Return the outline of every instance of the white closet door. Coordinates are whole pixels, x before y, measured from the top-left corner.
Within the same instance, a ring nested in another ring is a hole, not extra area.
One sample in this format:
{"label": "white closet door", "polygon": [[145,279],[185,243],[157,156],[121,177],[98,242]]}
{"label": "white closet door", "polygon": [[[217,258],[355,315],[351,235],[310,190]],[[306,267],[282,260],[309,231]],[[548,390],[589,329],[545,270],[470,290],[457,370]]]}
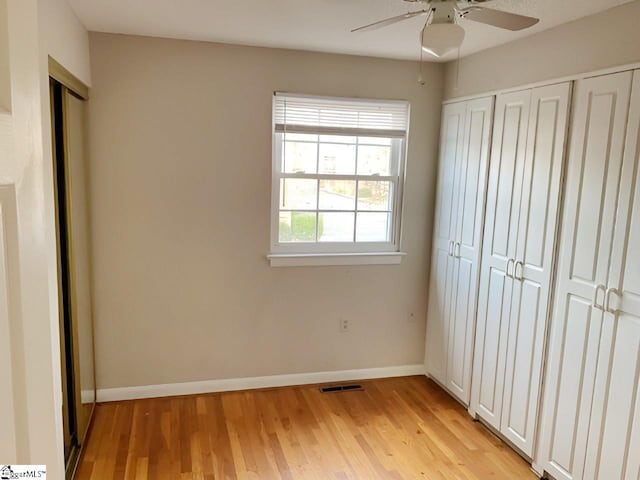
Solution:
{"label": "white closet door", "polygon": [[546,470],[557,480],[582,479],[583,475],[590,413],[603,314],[594,304],[601,305],[609,270],[614,223],[632,77],[630,72],[588,79],[577,83],[574,105],[573,123],[568,164],[566,188],[553,316],[549,340],[549,350],[545,391],[543,428],[540,460]]}
{"label": "white closet door", "polygon": [[518,218],[525,154],[527,127],[531,97],[531,90],[497,96],[488,188],[478,306],[472,389],[472,410],[498,430],[500,424],[505,364],[504,363],[508,329],[504,327],[509,320],[512,285],[512,280],[507,277],[507,268],[516,254]]}
{"label": "white closet door", "polygon": [[460,169],[463,149],[466,103],[454,103],[443,106],[436,210],[432,251],[430,287],[427,323],[426,352],[426,367],[429,374],[444,385],[446,381],[446,375],[451,295],[456,263],[452,253],[456,234],[457,184],[457,173]]}
{"label": "white closet door", "polygon": [[519,226],[511,311],[508,330],[508,339],[501,432],[517,447],[528,456],[532,456],[537,422],[544,347],[554,258],[557,218],[571,84],[565,83],[533,90],[528,128],[526,156],[520,208]]}
{"label": "white closet door", "polygon": [[634,80],[628,131],[612,254],[608,293],[605,302],[609,311],[605,313],[601,342],[588,444],[585,478],[608,480],[638,480],[640,476],[640,170],[640,73],[636,72]]}
{"label": "white closet door", "polygon": [[493,97],[472,100],[467,103],[463,151],[457,192],[458,200],[456,230],[456,242],[454,246],[454,255],[457,261],[450,319],[447,373],[447,387],[463,403],[468,404],[470,399],[471,370],[476,308],[478,278],[488,159],[490,146],[493,108]]}

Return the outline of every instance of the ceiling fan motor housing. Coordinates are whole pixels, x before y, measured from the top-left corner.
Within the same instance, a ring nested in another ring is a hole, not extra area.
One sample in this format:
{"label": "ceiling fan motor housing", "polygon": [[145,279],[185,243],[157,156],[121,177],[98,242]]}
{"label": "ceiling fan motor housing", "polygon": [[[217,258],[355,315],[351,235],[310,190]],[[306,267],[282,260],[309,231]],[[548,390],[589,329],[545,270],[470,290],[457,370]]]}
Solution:
{"label": "ceiling fan motor housing", "polygon": [[[413,3],[419,2],[426,3],[426,8],[431,11],[432,14],[428,24],[434,24],[455,23],[456,19],[458,16],[458,4],[461,3],[457,0],[432,0],[428,2],[424,0],[404,0]],[[471,0],[465,0],[469,3],[475,3]]]}

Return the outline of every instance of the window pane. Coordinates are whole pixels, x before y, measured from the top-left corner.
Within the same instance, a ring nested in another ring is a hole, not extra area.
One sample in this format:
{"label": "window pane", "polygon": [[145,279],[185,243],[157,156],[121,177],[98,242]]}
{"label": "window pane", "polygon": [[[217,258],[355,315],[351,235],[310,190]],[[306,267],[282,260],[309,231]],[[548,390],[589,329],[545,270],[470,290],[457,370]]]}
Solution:
{"label": "window pane", "polygon": [[382,176],[386,176],[390,175],[391,155],[391,147],[383,146],[358,146],[358,165],[357,167],[359,175],[373,175],[377,174]]}
{"label": "window pane", "polygon": [[390,215],[387,213],[357,212],[356,231],[356,241],[361,242],[386,242],[390,241],[389,234],[390,228],[389,230]]}
{"label": "window pane", "polygon": [[320,142],[333,143],[341,143],[356,144],[356,137],[352,136],[334,135],[320,135]]}
{"label": "window pane", "polygon": [[286,209],[313,210],[317,208],[317,180],[290,178],[285,179],[281,179],[280,188],[280,209]]}
{"label": "window pane", "polygon": [[347,180],[320,180],[319,209],[326,210],[355,210],[355,196],[356,182]]}
{"label": "window pane", "polygon": [[381,181],[360,181],[358,184],[358,210],[382,210],[387,211],[392,210],[390,190],[391,186],[391,182]]}
{"label": "window pane", "polygon": [[391,144],[392,139],[390,138],[376,137],[359,137],[359,143],[361,144],[376,145],[381,145],[390,146]]}
{"label": "window pane", "polygon": [[317,142],[319,136],[315,134],[307,134],[293,133],[287,132],[283,134],[284,140],[289,141],[302,141]]}
{"label": "window pane", "polygon": [[280,212],[279,217],[279,242],[315,242],[316,238],[316,214],[307,212]]}
{"label": "window pane", "polygon": [[318,145],[314,143],[288,142],[284,142],[283,171],[287,173],[316,173],[317,159],[317,151]]}
{"label": "window pane", "polygon": [[318,241],[325,242],[353,242],[354,218],[355,213],[334,212],[319,212]]}
{"label": "window pane", "polygon": [[355,145],[339,144],[320,144],[319,169],[319,173],[324,174],[349,174],[353,175],[355,172],[355,157],[356,149]]}

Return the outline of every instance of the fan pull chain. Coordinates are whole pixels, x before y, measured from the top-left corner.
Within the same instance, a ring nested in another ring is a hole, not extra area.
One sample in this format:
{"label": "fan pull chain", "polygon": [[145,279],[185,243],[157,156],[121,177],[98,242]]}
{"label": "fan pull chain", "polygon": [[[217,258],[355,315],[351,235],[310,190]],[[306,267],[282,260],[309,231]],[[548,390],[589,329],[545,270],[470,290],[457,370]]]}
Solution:
{"label": "fan pull chain", "polygon": [[458,53],[456,63],[456,76],[455,81],[454,90],[457,91],[459,87],[459,82],[460,64],[461,46],[459,46],[458,49]]}
{"label": "fan pull chain", "polygon": [[418,83],[421,85],[425,85],[425,81],[423,77],[423,53],[422,46],[420,46],[420,59],[419,70]]}
{"label": "fan pull chain", "polygon": [[418,83],[421,85],[425,85],[425,81],[423,75],[423,62],[424,64],[423,58],[424,50],[423,52],[424,36],[425,30],[430,23],[434,15],[435,9],[431,8],[428,13],[426,21],[420,35],[420,59],[419,72]]}
{"label": "fan pull chain", "polygon": [[421,85],[425,85],[425,81],[423,75],[423,54],[424,54],[422,46],[424,42],[424,32],[429,22],[430,16],[432,15],[429,15],[421,32],[419,49],[420,47],[420,59],[419,70],[418,83]]}

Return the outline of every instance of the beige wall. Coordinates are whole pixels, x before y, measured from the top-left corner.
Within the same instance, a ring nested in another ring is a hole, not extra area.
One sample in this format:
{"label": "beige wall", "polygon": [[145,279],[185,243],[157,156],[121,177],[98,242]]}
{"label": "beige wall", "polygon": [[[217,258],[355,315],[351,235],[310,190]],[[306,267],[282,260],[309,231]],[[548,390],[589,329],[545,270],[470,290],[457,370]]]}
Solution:
{"label": "beige wall", "polygon": [[640,0],[635,1],[598,14],[583,18],[505,45],[493,48],[464,58],[460,61],[459,82],[456,90],[456,65],[453,61],[446,65],[446,79],[445,98],[451,98],[507,88],[636,62],[640,62]]}
{"label": "beige wall", "polygon": [[[441,96],[442,66],[427,66],[428,89],[417,84],[417,63],[358,57],[91,33],[91,52],[93,85],[90,112],[91,184],[94,255],[98,388],[106,388],[267,375],[418,364],[423,358],[428,263]],[[264,257],[269,251],[272,93],[276,90],[330,95],[409,99],[412,106],[403,248],[408,254],[400,266],[313,267],[271,268]],[[350,319],[350,333],[339,333],[339,317]]]}

